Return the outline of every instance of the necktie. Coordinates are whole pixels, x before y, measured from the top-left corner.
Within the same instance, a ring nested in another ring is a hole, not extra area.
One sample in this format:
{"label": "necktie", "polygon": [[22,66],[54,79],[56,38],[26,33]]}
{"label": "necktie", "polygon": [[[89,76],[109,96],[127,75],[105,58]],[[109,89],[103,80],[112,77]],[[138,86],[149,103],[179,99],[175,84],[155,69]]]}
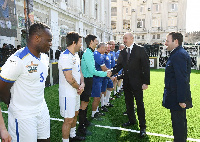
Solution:
{"label": "necktie", "polygon": [[128,62],[130,55],[130,48],[128,48],[127,59]]}

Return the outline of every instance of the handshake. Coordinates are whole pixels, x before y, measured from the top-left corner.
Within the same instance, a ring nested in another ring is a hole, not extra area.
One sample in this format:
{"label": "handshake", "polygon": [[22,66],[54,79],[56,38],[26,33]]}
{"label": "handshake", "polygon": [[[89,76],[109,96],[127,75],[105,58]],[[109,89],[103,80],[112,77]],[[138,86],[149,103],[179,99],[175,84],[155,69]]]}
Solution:
{"label": "handshake", "polygon": [[111,70],[107,70],[107,77],[110,77],[112,74]]}
{"label": "handshake", "polygon": [[[107,77],[109,77],[112,81],[116,81],[117,80],[117,77],[112,76],[112,73],[111,70],[107,70]],[[112,77],[111,76],[112,76]]]}

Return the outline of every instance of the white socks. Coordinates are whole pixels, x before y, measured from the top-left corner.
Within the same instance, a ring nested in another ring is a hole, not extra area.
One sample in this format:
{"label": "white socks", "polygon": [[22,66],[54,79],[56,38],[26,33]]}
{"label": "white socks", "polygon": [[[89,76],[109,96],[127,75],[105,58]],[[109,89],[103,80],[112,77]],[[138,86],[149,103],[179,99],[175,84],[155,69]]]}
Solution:
{"label": "white socks", "polygon": [[70,137],[72,138],[76,136],[76,127],[74,127],[70,129]]}
{"label": "white socks", "polygon": [[112,91],[108,91],[107,89],[106,94],[106,99],[105,104],[108,104],[110,96]]}
{"label": "white socks", "polygon": [[102,94],[101,97],[100,101],[101,103],[101,107],[104,106],[104,94]]}
{"label": "white socks", "polygon": [[[76,127],[74,127],[70,129],[70,137],[72,138],[76,136]],[[62,142],[69,142],[69,139],[62,139]]]}
{"label": "white socks", "polygon": [[96,112],[99,112],[99,105],[96,110]]}
{"label": "white socks", "polygon": [[69,139],[62,139],[63,142],[69,142]]}
{"label": "white socks", "polygon": [[92,111],[92,113],[91,117],[95,117],[94,116],[96,112],[97,111]]}
{"label": "white socks", "polygon": [[117,87],[117,92],[119,92],[120,88],[121,87]]}

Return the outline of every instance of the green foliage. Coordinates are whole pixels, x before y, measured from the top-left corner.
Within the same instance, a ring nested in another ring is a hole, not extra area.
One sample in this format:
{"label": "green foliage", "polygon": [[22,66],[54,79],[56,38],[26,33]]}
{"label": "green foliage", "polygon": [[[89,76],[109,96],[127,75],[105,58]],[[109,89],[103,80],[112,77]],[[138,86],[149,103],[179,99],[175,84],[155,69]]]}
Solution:
{"label": "green foliage", "polygon": [[[171,122],[170,111],[162,106],[162,101],[164,86],[164,69],[160,69],[158,70],[151,70],[151,84],[148,89],[144,93],[144,101],[146,114],[147,128],[147,132],[154,133],[169,135],[173,135],[172,127]],[[86,137],[86,142],[103,142],[101,141],[108,142],[165,142],[173,139],[156,136],[149,135],[142,139],[140,138],[138,133],[128,132],[129,131],[120,130],[105,128],[95,126],[91,126],[87,129],[92,132],[92,135]],[[200,91],[200,71],[192,70],[191,77],[191,88],[193,103],[194,108],[187,110],[188,132],[188,138],[200,139],[200,122],[199,124],[200,116],[199,112],[200,108],[199,101],[200,103],[200,97],[198,96]],[[93,124],[97,125],[115,127],[121,127],[123,123],[128,121],[127,116],[124,116],[123,113],[126,110],[124,96],[120,97],[122,98],[118,98],[112,101],[112,104],[114,104],[114,108],[109,108],[109,112],[106,113],[106,116],[102,116],[103,120],[102,121],[92,120],[90,116],[91,116],[91,108],[92,98],[90,101],[88,111],[88,118]],[[50,113],[51,118],[56,118],[63,119],[60,115],[59,106],[59,102],[58,85],[54,85],[45,89],[45,97]],[[62,122],[53,120],[51,120],[51,142],[62,142]],[[139,127],[136,125],[125,128],[139,131]],[[7,110],[6,104],[0,103],[2,110]],[[7,114],[3,114],[5,120],[6,125],[7,123]]]}

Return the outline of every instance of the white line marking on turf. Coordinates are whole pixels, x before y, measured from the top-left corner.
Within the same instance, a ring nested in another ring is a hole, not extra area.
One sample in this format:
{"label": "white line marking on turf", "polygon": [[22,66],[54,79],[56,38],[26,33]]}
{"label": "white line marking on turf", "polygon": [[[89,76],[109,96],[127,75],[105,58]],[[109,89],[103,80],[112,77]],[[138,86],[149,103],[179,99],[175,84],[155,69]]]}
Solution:
{"label": "white line marking on turf", "polygon": [[[119,127],[113,127],[107,126],[95,125],[93,125],[97,127],[110,129],[114,130],[118,130],[131,132],[136,133],[140,133],[140,131],[129,129],[127,129]],[[148,136],[149,135],[156,136],[168,138],[173,138],[171,139],[175,138],[172,136],[161,134],[154,133],[148,132],[146,132]],[[64,122],[64,119],[54,118],[50,118],[50,120],[61,121],[59,122]],[[187,140],[192,141],[200,142],[200,139],[187,138]],[[8,111],[1,111],[4,113],[8,113]]]}

